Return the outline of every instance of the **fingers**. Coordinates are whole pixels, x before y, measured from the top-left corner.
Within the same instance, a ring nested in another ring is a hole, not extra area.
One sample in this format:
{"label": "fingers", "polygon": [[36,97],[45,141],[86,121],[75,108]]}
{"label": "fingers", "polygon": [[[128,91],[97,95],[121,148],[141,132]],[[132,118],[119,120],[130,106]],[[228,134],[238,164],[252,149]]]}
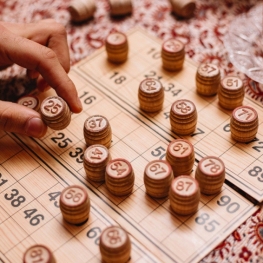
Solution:
{"label": "fingers", "polygon": [[[65,28],[63,25],[57,23],[52,19],[46,19],[48,20],[43,20],[37,23],[36,26],[39,33],[39,28],[40,26],[42,30],[41,32],[45,32],[46,36],[48,36],[46,41],[47,42],[42,44],[45,45],[51,49],[55,52],[59,61],[63,67],[66,72],[69,72],[70,68],[70,61],[69,50],[67,40],[67,36]],[[35,33],[32,38],[33,41],[35,41],[34,39],[36,35]]]}
{"label": "fingers", "polygon": [[74,83],[71,81],[66,72],[60,63],[56,54],[53,50],[49,48],[28,39],[15,35],[11,32],[3,27],[0,26],[0,36],[1,50],[4,50],[6,52],[0,52],[0,59],[6,63],[15,63],[32,71],[36,71],[40,73],[44,79],[50,86],[56,90],[57,94],[65,100],[68,104],[72,112],[78,113],[82,110],[82,106],[77,94],[77,92]]}
{"label": "fingers", "polygon": [[43,78],[42,76],[39,76],[37,80],[37,86],[39,91],[44,92],[50,89],[50,87],[47,83]]}
{"label": "fingers", "polygon": [[28,39],[50,48],[55,52],[60,63],[66,72],[68,72],[70,68],[70,62],[69,51],[67,41],[67,34],[64,26],[58,23],[52,19],[46,19],[40,21],[36,23],[31,23],[25,24],[15,23],[1,22],[1,26],[2,25],[14,34]]}
{"label": "fingers", "polygon": [[46,131],[47,131],[47,127],[42,120],[39,113],[29,108],[13,103],[0,101],[0,130],[11,132],[34,137],[39,138],[45,135]]}

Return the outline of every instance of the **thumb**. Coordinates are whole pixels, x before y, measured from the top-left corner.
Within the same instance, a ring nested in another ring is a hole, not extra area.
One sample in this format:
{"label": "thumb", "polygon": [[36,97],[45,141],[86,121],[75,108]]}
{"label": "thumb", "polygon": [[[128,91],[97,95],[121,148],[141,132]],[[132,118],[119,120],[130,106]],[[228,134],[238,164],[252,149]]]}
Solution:
{"label": "thumb", "polygon": [[47,130],[47,127],[42,120],[40,114],[32,109],[26,107],[15,103],[9,102],[0,101],[0,130],[5,130],[3,131],[18,133],[24,135],[40,138],[40,137],[44,136]]}

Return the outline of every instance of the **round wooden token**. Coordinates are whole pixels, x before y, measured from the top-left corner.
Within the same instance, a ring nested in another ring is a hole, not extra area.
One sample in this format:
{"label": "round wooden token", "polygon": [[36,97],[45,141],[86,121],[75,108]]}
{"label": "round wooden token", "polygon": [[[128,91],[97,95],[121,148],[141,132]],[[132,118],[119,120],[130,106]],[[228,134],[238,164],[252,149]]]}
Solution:
{"label": "round wooden token", "polygon": [[161,110],[163,106],[164,96],[164,89],[161,82],[155,79],[151,78],[147,78],[141,82],[139,86],[138,97],[139,101],[140,109],[147,112],[157,112]]}
{"label": "round wooden token", "polygon": [[88,146],[95,144],[100,144],[109,147],[111,143],[112,135],[111,127],[106,117],[105,117],[101,115],[93,115],[86,119],[85,123],[84,124],[84,131],[83,129],[84,134],[84,138]]}
{"label": "round wooden token", "polygon": [[107,38],[106,39],[106,43],[107,45],[112,47],[113,48],[119,49],[118,48],[118,47],[122,47],[127,41],[127,38],[125,34],[120,32],[116,32],[109,34]]}
{"label": "round wooden token", "polygon": [[97,182],[103,182],[105,179],[105,172],[107,164],[111,159],[111,158],[110,154],[108,150],[105,146],[96,144],[98,145],[93,145],[87,148],[84,153],[84,168],[88,179]]}
{"label": "round wooden token", "polygon": [[60,202],[62,202],[63,206],[75,208],[83,205],[86,201],[88,197],[86,190],[83,189],[83,187],[77,185],[73,185],[68,187],[63,190],[60,196]]}
{"label": "round wooden token", "polygon": [[169,143],[169,144],[167,148],[166,156],[166,160],[168,161],[172,168],[174,176],[176,177],[180,175],[190,175],[194,164],[195,158],[195,154],[193,145],[188,141],[183,139],[176,139]]}
{"label": "round wooden token", "polygon": [[245,92],[244,91],[243,81],[239,78],[235,76],[228,76],[224,78],[223,78],[219,86],[218,95],[219,103],[222,107],[226,109],[231,110],[235,109],[237,107],[241,106],[243,101]]}
{"label": "round wooden token", "polygon": [[118,226],[110,226],[103,230],[100,237],[100,243],[99,243],[102,260],[102,262],[107,263],[114,263],[116,262],[121,263],[125,263],[129,260],[131,252],[131,242],[129,237],[126,231]]}
{"label": "round wooden token", "polygon": [[194,103],[189,100],[183,99],[174,102],[171,107],[170,114],[170,123],[172,131],[180,135],[189,135],[193,133],[195,131],[197,122],[197,112]]}
{"label": "round wooden token", "polygon": [[86,189],[81,186],[77,185],[73,185],[68,187],[63,190],[60,196],[60,207],[63,217],[68,223],[75,224],[80,224],[88,220],[89,216],[90,208],[90,200],[88,195]]}
{"label": "round wooden token", "polygon": [[38,244],[32,246],[25,251],[23,258],[23,263],[33,263],[37,262],[44,263],[56,263],[56,261],[49,248],[43,245]]}
{"label": "round wooden token", "polygon": [[253,140],[256,136],[258,128],[258,115],[255,109],[249,106],[240,106],[235,109],[232,113],[230,124],[231,135],[233,139],[239,142],[249,142]]}
{"label": "round wooden token", "polygon": [[194,103],[188,100],[184,99],[180,100],[178,100],[173,103],[172,111],[176,113],[176,115],[186,116],[189,115],[193,112],[195,111],[195,107]]}
{"label": "round wooden token", "polygon": [[146,190],[146,193],[153,197],[158,198],[162,198],[168,196],[169,191],[172,179],[173,179],[173,175],[172,170],[170,165],[167,161],[161,160],[156,160],[149,162],[146,166],[144,172],[144,182]]}
{"label": "round wooden token", "polygon": [[40,103],[38,98],[36,96],[26,95],[28,96],[24,96],[20,98],[17,102],[19,104],[25,106],[34,110],[37,111],[39,110]]}
{"label": "round wooden token", "polygon": [[109,34],[105,42],[105,47],[107,52],[108,60],[114,63],[121,63],[127,60],[128,54],[128,43],[127,38],[125,34],[120,32],[116,32]]}
{"label": "round wooden token", "polygon": [[130,162],[125,159],[119,158],[112,160],[108,162],[106,169],[105,176],[105,181],[107,189],[113,194],[117,196],[121,196],[129,194],[132,192],[134,183],[134,172]]}
{"label": "round wooden token", "polygon": [[67,127],[69,124],[71,120],[71,113],[68,106],[65,101],[61,98],[57,96],[50,96],[52,97],[48,97],[42,101],[40,108],[41,112],[41,116],[43,120],[46,124],[48,126],[52,129],[57,130],[61,130]]}
{"label": "round wooden token", "polygon": [[140,83],[140,90],[141,90],[145,93],[149,94],[153,94],[161,90],[162,89],[162,85],[161,82],[155,79],[151,78],[148,78],[144,80]]}
{"label": "round wooden token", "polygon": [[163,68],[170,71],[175,71],[180,70],[183,66],[185,55],[184,45],[181,41],[173,39],[168,39],[163,43],[161,52]]}
{"label": "round wooden token", "polygon": [[106,128],[108,124],[108,120],[103,116],[99,115],[92,115],[94,116],[90,116],[85,122],[86,129],[93,132],[99,132],[105,129],[105,126]]}
{"label": "round wooden token", "polygon": [[74,1],[72,1],[68,9],[69,12],[71,16],[71,20],[75,22],[81,22],[86,20],[92,17],[96,10],[95,0],[76,0]]}
{"label": "round wooden token", "polygon": [[220,82],[220,73],[219,69],[216,65],[209,63],[202,63],[198,68],[196,75],[196,84],[197,92],[202,95],[207,96],[212,96],[216,94],[218,90]]}
{"label": "round wooden token", "polygon": [[166,40],[163,44],[162,47],[165,52],[167,52],[172,55],[174,54],[178,54],[179,51],[179,53],[182,52],[184,49],[184,45],[181,41],[174,39],[170,39]]}
{"label": "round wooden token", "polygon": [[197,167],[195,175],[195,179],[199,182],[199,185],[201,193],[209,195],[218,193],[221,189],[225,179],[225,166],[223,162],[220,158],[213,156],[208,156],[206,157],[201,159]]}
{"label": "round wooden token", "polygon": [[218,67],[216,65],[209,63],[204,63],[199,66],[197,71],[199,75],[206,78],[210,78],[217,77],[220,72]]}
{"label": "round wooden token", "polygon": [[236,92],[243,88],[243,82],[239,77],[233,76],[226,76],[226,77],[222,79],[221,84],[222,87],[230,92],[231,90],[232,92],[236,91]]}
{"label": "round wooden token", "polygon": [[200,198],[200,191],[198,182],[193,178],[190,176],[184,175],[182,175],[177,177],[172,181],[170,191],[169,193],[170,205],[173,211],[178,214],[183,215],[188,215],[193,213],[197,211],[198,206]]}
{"label": "round wooden token", "polygon": [[196,8],[196,5],[194,0],[183,0],[185,1],[179,0],[170,0],[171,5],[172,7],[172,11],[177,15],[181,17],[189,18],[190,17],[194,15],[194,12]]}
{"label": "round wooden token", "polygon": [[51,119],[51,120],[59,116],[64,112],[66,107],[63,99],[59,97],[55,96],[52,96],[47,98],[42,102],[41,107],[41,111],[42,115],[46,117],[47,119]]}
{"label": "round wooden token", "polygon": [[110,8],[110,14],[113,16],[121,16],[126,15],[132,13],[132,1],[130,0],[109,0]]}

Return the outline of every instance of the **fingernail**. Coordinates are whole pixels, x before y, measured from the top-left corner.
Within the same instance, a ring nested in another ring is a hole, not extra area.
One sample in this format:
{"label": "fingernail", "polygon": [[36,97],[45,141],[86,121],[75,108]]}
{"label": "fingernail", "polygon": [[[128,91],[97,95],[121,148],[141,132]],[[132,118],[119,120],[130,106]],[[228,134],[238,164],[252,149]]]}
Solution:
{"label": "fingernail", "polygon": [[80,110],[80,113],[82,111],[83,107],[82,108],[82,103],[79,97],[78,96],[77,104],[78,102],[78,106]]}
{"label": "fingernail", "polygon": [[74,105],[74,108],[71,109],[73,113],[80,113],[83,109],[81,99],[80,101],[79,97],[76,97]]}
{"label": "fingernail", "polygon": [[26,127],[26,134],[29,136],[40,138],[41,137],[46,133],[47,127],[40,118],[35,117],[28,120]]}

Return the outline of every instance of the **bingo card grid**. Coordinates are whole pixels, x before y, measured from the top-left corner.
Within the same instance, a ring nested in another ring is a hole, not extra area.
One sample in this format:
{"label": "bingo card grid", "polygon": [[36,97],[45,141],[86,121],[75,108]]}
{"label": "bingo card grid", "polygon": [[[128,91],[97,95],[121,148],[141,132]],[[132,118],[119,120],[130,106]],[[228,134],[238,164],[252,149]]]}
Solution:
{"label": "bingo card grid", "polygon": [[[98,244],[100,234],[104,228],[117,223],[98,207],[94,204],[91,204],[91,211],[89,219],[86,223],[79,226],[76,226],[65,223],[60,212],[58,200],[61,192],[64,188],[70,184],[80,184],[80,181],[73,177],[66,169],[53,167],[46,165],[44,159],[49,162],[48,158],[45,158],[41,148],[28,144],[24,149],[18,144],[19,138],[15,141],[7,134],[1,133],[0,142],[10,150],[4,155],[0,155],[1,166],[0,173],[0,262],[21,262],[23,254],[28,247],[36,243],[45,244],[50,247],[53,252],[57,262],[100,262],[100,254]],[[156,258],[131,236],[132,246],[131,262],[159,262]],[[32,157],[32,149],[38,151],[38,158]],[[93,192],[89,192],[90,199],[95,199]],[[62,173],[65,178],[60,178]]]}
{"label": "bingo card grid", "polygon": [[263,112],[262,107],[246,97],[242,105],[249,105],[257,110],[259,118],[259,129],[256,137],[252,142],[246,143],[237,143],[231,138],[230,127],[230,123],[231,111],[225,110],[219,106],[217,96],[209,97],[200,96],[196,93],[195,80],[195,76],[197,67],[191,61],[185,61],[183,70],[176,73],[172,72],[168,72],[162,69],[160,56],[161,45],[160,41],[147,37],[142,33],[135,33],[129,39],[130,55],[127,62],[123,65],[117,66],[113,64],[105,62],[105,56],[98,52],[93,58],[89,58],[77,67],[78,72],[85,75],[91,81],[95,81],[94,85],[103,85],[104,90],[108,90],[110,94],[116,95],[130,107],[138,111],[139,104],[138,99],[138,88],[141,81],[147,77],[155,78],[161,81],[165,90],[165,98],[163,110],[156,115],[146,114],[139,112],[137,115],[145,116],[155,130],[160,129],[164,137],[171,135],[174,139],[180,137],[171,132],[169,117],[171,105],[176,99],[188,99],[195,103],[198,114],[198,119],[196,131],[190,136],[179,136],[190,141],[195,146],[196,157],[198,161],[205,156],[213,155],[221,158],[224,162],[226,167],[227,173],[226,179],[235,185],[253,198],[260,202],[263,200],[263,171],[262,167],[263,157]]}
{"label": "bingo card grid", "polygon": [[[7,258],[15,251],[21,251],[34,242],[41,242],[41,238],[58,233],[51,248],[58,257],[67,254],[68,242],[76,243],[81,247],[90,245],[93,240],[86,240],[82,243],[82,237],[88,235],[97,237],[100,230],[106,225],[115,221],[121,225],[137,240],[142,244],[142,249],[137,245],[134,250],[131,261],[142,260],[155,261],[154,253],[160,261],[171,262],[197,262],[223,240],[258,208],[225,184],[218,195],[208,196],[202,195],[198,212],[191,216],[183,217],[171,213],[168,199],[153,199],[146,195],[143,183],[143,170],[147,163],[154,159],[164,159],[168,143],[176,136],[169,131],[169,112],[172,102],[178,98],[188,98],[194,102],[198,111],[198,126],[194,135],[185,137],[194,144],[197,161],[203,156],[212,154],[221,157],[227,166],[237,170],[235,156],[226,162],[224,155],[248,154],[249,158],[242,172],[247,173],[259,165],[261,154],[255,157],[248,153],[251,147],[260,147],[260,133],[252,146],[235,144],[230,138],[228,126],[230,113],[218,108],[216,98],[202,98],[194,93],[194,80],[196,67],[186,60],[184,69],[176,74],[168,73],[161,69],[160,54],[160,42],[146,35],[138,29],[129,34],[129,42],[130,52],[128,61],[120,66],[108,63],[104,47],[90,57],[73,67],[70,76],[75,83],[84,106],[83,113],[72,116],[72,123],[63,131],[49,131],[44,138],[38,140],[12,135],[1,134],[1,138],[6,151],[0,155],[2,174],[2,185],[0,201],[2,220],[0,227],[7,237],[7,230],[14,224],[20,233],[3,253]],[[109,194],[104,184],[95,184],[86,181],[82,160],[85,144],[83,136],[83,125],[86,118],[94,114],[101,114],[108,118],[113,131],[113,138],[110,152],[113,158],[120,157],[128,159],[134,168],[136,177],[133,193],[127,197],[115,197]],[[80,183],[87,185],[93,205],[90,219],[84,226],[74,227],[63,222],[59,209],[55,205],[61,191],[67,184]],[[156,115],[146,115],[138,110],[137,92],[140,81],[146,77],[154,77],[160,79],[165,88],[164,110]],[[90,261],[97,259],[100,255],[95,255]],[[7,174],[11,179],[6,182]],[[29,222],[30,227],[23,225]],[[246,101],[254,106],[253,102]],[[22,202],[26,196],[27,201]]]}

